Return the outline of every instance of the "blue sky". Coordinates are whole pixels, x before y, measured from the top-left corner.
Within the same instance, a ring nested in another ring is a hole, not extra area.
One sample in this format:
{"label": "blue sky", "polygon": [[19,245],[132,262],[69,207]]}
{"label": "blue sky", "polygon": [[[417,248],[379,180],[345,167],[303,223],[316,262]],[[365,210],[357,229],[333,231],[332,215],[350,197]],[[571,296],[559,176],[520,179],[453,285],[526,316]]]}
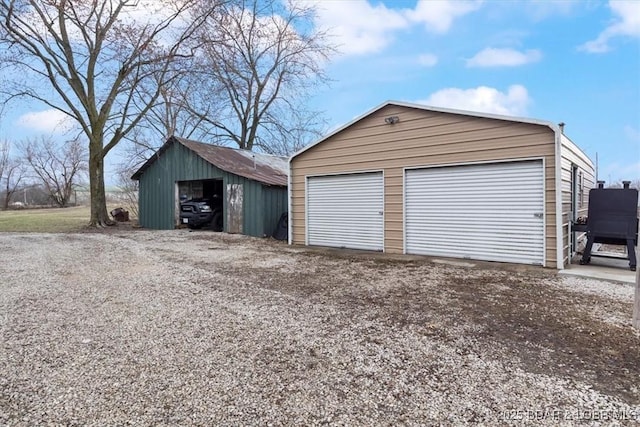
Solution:
{"label": "blue sky", "polygon": [[[566,123],[565,133],[594,160],[598,153],[600,178],[605,180],[640,179],[640,1],[467,1],[437,1],[299,0],[315,3],[319,9],[316,25],[329,31],[341,52],[326,67],[332,82],[309,101],[312,107],[325,112],[330,130],[336,128],[387,100],[415,102],[429,105],[526,117]],[[6,109],[0,128],[0,138],[16,141],[28,136],[63,132],[64,127],[58,124],[60,117],[42,106],[26,104]],[[118,160],[114,151],[108,159],[107,182],[110,169]]]}
{"label": "blue sky", "polygon": [[314,105],[327,112],[332,127],[339,126],[387,100],[411,101],[430,105],[519,116],[566,123],[566,134],[594,160],[598,152],[600,179],[640,179],[640,2],[570,1],[498,1],[470,2],[330,0],[317,2],[321,9],[317,24],[333,30],[334,40],[342,46],[342,54],[331,63],[328,69],[333,84],[313,100]]}

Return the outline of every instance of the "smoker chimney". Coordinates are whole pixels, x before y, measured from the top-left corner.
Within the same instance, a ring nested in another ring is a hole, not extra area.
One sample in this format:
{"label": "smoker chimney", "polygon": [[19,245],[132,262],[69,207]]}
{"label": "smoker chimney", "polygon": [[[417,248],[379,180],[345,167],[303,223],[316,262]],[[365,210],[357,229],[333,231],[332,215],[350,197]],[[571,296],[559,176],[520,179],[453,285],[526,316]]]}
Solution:
{"label": "smoker chimney", "polygon": [[630,185],[631,181],[622,181],[623,187],[625,189],[629,189],[630,187]]}
{"label": "smoker chimney", "polygon": [[597,184],[599,189],[603,189],[604,187],[604,185],[605,181],[600,180],[596,182],[598,183]]}
{"label": "smoker chimney", "polygon": [[561,134],[564,134],[564,130],[565,124],[564,122],[561,122],[558,124]]}

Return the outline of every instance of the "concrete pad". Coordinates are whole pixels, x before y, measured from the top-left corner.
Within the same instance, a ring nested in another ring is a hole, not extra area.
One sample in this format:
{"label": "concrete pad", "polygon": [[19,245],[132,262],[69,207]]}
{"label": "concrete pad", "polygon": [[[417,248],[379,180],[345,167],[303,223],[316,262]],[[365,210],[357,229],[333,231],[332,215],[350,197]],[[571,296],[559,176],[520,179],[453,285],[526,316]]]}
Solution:
{"label": "concrete pad", "polygon": [[635,284],[636,272],[629,269],[629,261],[625,259],[616,259],[592,257],[590,264],[584,265],[579,264],[580,257],[577,257],[572,260],[572,264],[568,265],[566,269],[558,271],[558,274],[563,275],[583,277],[606,280],[626,283]]}
{"label": "concrete pad", "polygon": [[477,265],[469,262],[457,261],[446,259],[430,259],[433,263],[449,265],[452,266],[465,267],[469,268]]}

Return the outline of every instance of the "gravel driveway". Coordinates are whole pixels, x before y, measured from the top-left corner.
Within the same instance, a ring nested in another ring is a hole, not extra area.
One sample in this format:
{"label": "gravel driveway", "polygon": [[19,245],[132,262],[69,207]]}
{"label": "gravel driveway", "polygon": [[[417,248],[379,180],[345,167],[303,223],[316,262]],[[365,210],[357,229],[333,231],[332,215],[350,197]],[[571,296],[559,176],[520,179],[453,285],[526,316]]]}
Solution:
{"label": "gravel driveway", "polygon": [[640,422],[640,334],[630,327],[633,292],[632,286],[556,276],[553,271],[482,264],[473,267],[442,264],[430,260],[289,247],[279,242],[206,232],[118,230],[106,233],[52,234],[0,234],[0,425],[319,425],[351,425],[516,424],[545,421],[563,424],[628,424]]}

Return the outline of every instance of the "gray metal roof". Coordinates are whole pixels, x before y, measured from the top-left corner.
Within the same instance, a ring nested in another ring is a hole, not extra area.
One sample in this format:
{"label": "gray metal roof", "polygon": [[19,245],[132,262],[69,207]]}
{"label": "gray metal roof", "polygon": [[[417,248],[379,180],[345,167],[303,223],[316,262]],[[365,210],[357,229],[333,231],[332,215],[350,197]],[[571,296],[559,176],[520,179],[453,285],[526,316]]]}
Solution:
{"label": "gray metal roof", "polygon": [[206,161],[224,171],[270,185],[279,186],[287,186],[288,176],[288,158],[226,147],[214,145],[172,136],[131,178],[137,180],[152,163],[173,143],[178,143],[184,146]]}

